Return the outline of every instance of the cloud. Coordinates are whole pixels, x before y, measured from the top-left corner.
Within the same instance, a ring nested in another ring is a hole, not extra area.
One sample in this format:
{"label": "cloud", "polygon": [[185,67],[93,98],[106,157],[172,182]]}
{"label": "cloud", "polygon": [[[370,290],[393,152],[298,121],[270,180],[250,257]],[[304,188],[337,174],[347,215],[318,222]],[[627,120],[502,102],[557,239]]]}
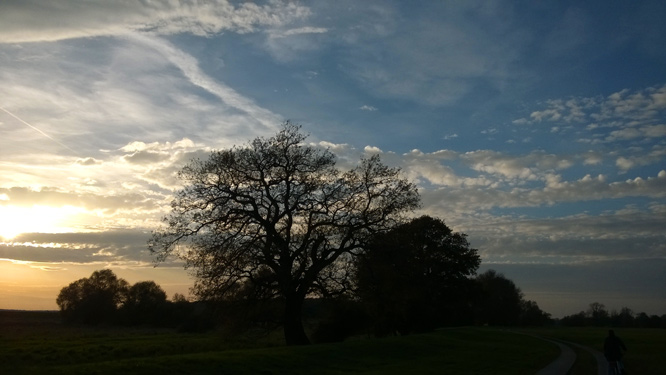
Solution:
{"label": "cloud", "polygon": [[156,50],[181,70],[191,83],[202,88],[215,95],[224,103],[233,108],[244,112],[249,115],[251,119],[258,120],[263,127],[274,131],[280,122],[280,117],[269,111],[259,106],[252,100],[241,95],[231,88],[217,81],[203,72],[199,67],[197,60],[192,56],[178,49],[170,43],[162,39],[151,37],[141,34],[131,34],[129,38]]}
{"label": "cloud", "polygon": [[[392,165],[400,166],[410,179],[419,183],[425,208],[436,216],[461,218],[466,215],[481,212],[487,212],[497,208],[509,208],[553,206],[570,202],[585,202],[621,199],[633,197],[647,197],[655,199],[666,197],[666,171],[662,171],[651,177],[614,180],[603,174],[594,175],[588,174],[576,179],[566,179],[560,174],[573,168],[579,163],[585,165],[602,163],[602,155],[588,152],[578,155],[561,156],[538,151],[523,155],[512,155],[490,150],[480,150],[463,153],[448,150],[426,153],[416,149],[401,156],[382,152],[383,159]],[[347,147],[331,151],[339,155],[352,155],[355,151]],[[382,151],[373,147],[374,152]],[[340,156],[350,160],[354,158]]]}
{"label": "cloud", "polygon": [[635,167],[649,165],[658,163],[663,161],[666,156],[666,147],[658,145],[655,145],[650,152],[646,153],[642,153],[639,155],[621,156],[616,159],[616,165],[621,171],[625,172]]}
{"label": "cloud", "polygon": [[601,152],[595,151],[588,151],[582,155],[583,160],[584,160],[583,164],[586,165],[597,165],[602,163],[603,159],[603,155]]}
{"label": "cloud", "polygon": [[266,30],[267,37],[262,46],[272,57],[281,62],[288,62],[296,60],[302,60],[307,56],[307,52],[320,49],[322,46],[321,40],[326,37],[322,35],[328,32],[328,28],[319,27],[306,26],[302,27],[285,29],[279,28]]}
{"label": "cloud", "polygon": [[[162,143],[188,136],[202,148],[202,140],[214,147],[226,147],[272,132],[281,123],[281,117],[264,108],[201,71],[197,60],[165,41],[150,36],[128,35],[121,39],[101,39],[90,45],[57,43],[42,45],[28,44],[19,48],[6,48],[0,56],[0,79],[5,83],[0,88],[0,96],[7,98],[6,106],[77,151],[79,155],[58,156],[66,151],[7,116],[7,121],[3,127],[4,176],[3,187],[22,186],[60,186],[67,191],[69,182],[90,180],[90,173],[98,174],[98,186],[113,186],[123,179],[134,182],[133,171],[113,160],[102,150],[115,150],[138,140],[158,140]],[[123,159],[135,165],[169,159],[154,153],[128,153]],[[160,170],[153,169],[145,173],[145,179],[167,181],[166,176],[158,176]],[[49,62],[56,54],[59,68],[54,70]],[[67,169],[73,165],[87,169]],[[104,163],[104,172],[99,167]]]}
{"label": "cloud", "polygon": [[480,150],[467,152],[461,157],[473,170],[501,176],[512,179],[531,180],[538,179],[540,175],[549,171],[566,169],[572,166],[573,162],[570,158],[542,152],[538,151],[534,151],[527,155],[517,157],[491,150]]}
{"label": "cloud", "polygon": [[[613,93],[605,97],[575,97],[564,100],[558,99],[546,100],[544,109],[531,112],[530,119],[534,122],[554,122],[581,123],[595,121],[591,124],[595,128],[603,127],[634,126],[657,119],[666,109],[666,85],[649,87],[642,90],[633,91],[626,89]],[[522,124],[531,121],[524,118],[512,121],[517,124]]]}
{"label": "cloud", "polygon": [[123,160],[127,161],[128,163],[139,164],[151,164],[163,161],[170,159],[170,155],[166,153],[162,153],[149,151],[138,151],[132,154],[123,156]]}
{"label": "cloud", "polygon": [[70,192],[64,191],[59,188],[45,187],[35,190],[23,187],[15,187],[11,188],[0,188],[0,193],[7,196],[8,200],[4,201],[6,205],[22,207],[31,207],[34,205],[39,205],[53,207],[80,207],[90,211],[99,210],[108,215],[112,215],[119,210],[126,211],[134,211],[138,210],[151,212],[158,208],[156,198],[161,198],[162,194],[145,191],[139,192],[124,191],[119,194],[98,194],[82,192]]}
{"label": "cloud", "polygon": [[638,210],[608,212],[597,215],[579,214],[557,218],[526,218],[496,217],[491,222],[481,223],[468,227],[465,231],[481,250],[484,262],[491,263],[514,263],[571,264],[614,260],[663,259],[666,254],[665,236],[659,228],[666,224],[664,218],[657,216],[654,212]]}
{"label": "cloud", "polygon": [[91,157],[86,157],[88,158],[81,158],[76,160],[75,162],[76,164],[85,166],[98,165],[102,163],[102,161]]}
{"label": "cloud", "polygon": [[147,242],[150,237],[150,233],[140,230],[108,230],[103,232],[93,233],[25,233],[18,236],[10,242],[0,242],[0,258],[9,259],[24,262],[51,263],[64,265],[68,264],[103,263],[146,265],[153,263],[153,259],[147,248]]}
{"label": "cloud", "polygon": [[538,122],[545,121],[557,121],[561,119],[562,115],[558,109],[551,109],[553,108],[541,111],[536,111],[531,113],[529,117]]}
{"label": "cloud", "polygon": [[270,37],[275,38],[282,38],[296,35],[309,34],[319,34],[328,32],[328,28],[306,26],[308,27],[294,28],[296,29],[289,29],[284,31],[270,32]]}
{"label": "cloud", "polygon": [[379,110],[375,107],[367,105],[364,105],[359,108],[359,109],[365,111],[376,111]]}
{"label": "cloud", "polygon": [[225,0],[216,0],[205,2],[172,2],[168,1],[140,2],[128,0],[119,0],[112,3],[100,0],[82,2],[73,0],[55,0],[35,6],[29,2],[9,0],[0,4],[0,43],[15,43],[41,41],[51,41],[75,38],[120,35],[135,31],[141,31],[161,35],[188,33],[201,36],[208,36],[225,31],[248,33],[263,27],[275,27],[285,25],[311,15],[309,9],[294,2],[270,1],[264,5],[247,2],[235,5]]}
{"label": "cloud", "polygon": [[651,138],[659,138],[666,137],[666,125],[661,124],[659,125],[646,125],[638,127],[634,127],[626,128],[619,130],[612,131],[605,139],[608,142],[612,142],[622,140],[628,140],[638,138],[644,139]]}
{"label": "cloud", "polygon": [[[429,3],[416,19],[406,20],[402,11],[390,3],[375,4],[357,1],[353,6],[354,13],[329,5],[323,9],[313,6],[313,14],[346,14],[336,27],[338,38],[326,40],[338,50],[342,59],[340,69],[373,95],[385,98],[402,99],[432,106],[448,106],[456,103],[478,87],[485,87],[490,94],[499,91],[507,84],[508,78],[527,38],[519,23],[515,23],[515,15],[512,8],[489,3],[461,2]],[[339,3],[339,8],[346,8],[347,4]],[[327,20],[323,18],[317,21],[325,24]],[[478,28],[477,24],[483,24],[485,28]]]}
{"label": "cloud", "polygon": [[364,148],[364,152],[367,154],[379,154],[383,153],[383,151],[377,147],[371,146],[365,146]]}

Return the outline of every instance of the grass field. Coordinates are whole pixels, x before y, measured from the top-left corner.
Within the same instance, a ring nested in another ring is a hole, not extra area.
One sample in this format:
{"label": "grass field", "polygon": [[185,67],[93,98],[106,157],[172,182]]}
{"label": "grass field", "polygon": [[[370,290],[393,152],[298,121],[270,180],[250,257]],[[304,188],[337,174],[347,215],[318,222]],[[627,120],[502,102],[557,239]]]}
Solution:
{"label": "grass field", "polygon": [[359,338],[338,344],[315,345],[304,347],[286,347],[274,338],[254,339],[248,336],[231,341],[223,339],[219,333],[193,334],[181,334],[166,330],[97,328],[75,328],[62,326],[55,315],[32,313],[21,316],[0,311],[0,373],[23,374],[210,374],[406,374],[533,374],[560,354],[554,345],[531,337],[497,330],[477,328],[448,329],[429,334],[381,339]]}
{"label": "grass field", "polygon": [[[615,332],[624,342],[629,351],[625,354],[624,361],[629,374],[666,374],[666,357],[663,353],[666,346],[666,330],[662,329],[616,328]],[[524,330],[524,331],[546,337],[555,338],[584,345],[602,352],[604,339],[607,335],[608,328],[589,327],[585,328],[563,327],[553,327]],[[575,369],[578,374],[587,374],[589,370],[592,358],[583,351],[577,350],[578,358]]]}
{"label": "grass field", "polygon": [[[294,347],[283,347],[280,332],[268,337],[246,335],[232,340],[223,338],[220,333],[184,334],[168,330],[147,329],[66,327],[60,324],[59,316],[53,313],[0,311],[0,374],[211,374],[442,374],[533,374],[560,354],[556,346],[533,337],[491,328],[467,328],[445,329],[430,334],[376,339],[361,337],[343,343]],[[626,359],[628,369],[634,374],[661,374],[666,365],[661,352],[666,345],[664,330],[617,330],[630,349]],[[600,349],[607,330],[592,328],[552,328],[527,330],[533,334],[575,342]],[[580,355],[572,374],[593,374],[597,363],[583,351],[578,351]]]}

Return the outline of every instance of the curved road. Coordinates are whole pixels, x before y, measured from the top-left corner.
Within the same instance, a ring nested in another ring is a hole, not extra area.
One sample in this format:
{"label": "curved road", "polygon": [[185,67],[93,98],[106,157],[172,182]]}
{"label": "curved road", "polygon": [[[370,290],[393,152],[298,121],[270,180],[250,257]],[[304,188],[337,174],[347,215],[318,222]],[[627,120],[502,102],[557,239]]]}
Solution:
{"label": "curved road", "polygon": [[576,359],[576,355],[571,346],[575,346],[579,348],[587,351],[593,355],[597,362],[597,375],[606,375],[608,370],[607,365],[607,361],[602,353],[589,347],[578,344],[565,341],[548,339],[538,336],[533,336],[538,338],[555,344],[559,346],[561,352],[560,356],[544,368],[537,372],[537,375],[566,375],[573,365]]}

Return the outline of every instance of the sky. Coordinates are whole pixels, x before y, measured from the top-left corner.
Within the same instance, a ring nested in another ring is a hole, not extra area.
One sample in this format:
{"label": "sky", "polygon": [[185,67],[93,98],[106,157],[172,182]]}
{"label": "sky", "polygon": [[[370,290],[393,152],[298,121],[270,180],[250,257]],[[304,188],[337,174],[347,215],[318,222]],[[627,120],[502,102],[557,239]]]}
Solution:
{"label": "sky", "polygon": [[404,175],[418,185],[423,203],[418,213],[442,218],[453,230],[464,232],[483,260],[479,273],[492,268],[514,281],[527,297],[555,317],[578,313],[598,301],[610,310],[628,307],[637,312],[666,314],[666,43],[666,2],[656,1],[310,1],[32,0],[2,0],[0,10],[0,309],[57,309],[55,298],[62,287],[105,267],[131,282],[154,279],[170,295],[187,292],[194,280],[175,258],[156,266],[146,244],[152,230],[160,226],[175,191],[182,187],[175,173],[192,158],[275,134],[286,119],[301,125],[311,144],[333,150],[342,169],[355,164],[361,156],[380,154],[384,163],[402,168]]}

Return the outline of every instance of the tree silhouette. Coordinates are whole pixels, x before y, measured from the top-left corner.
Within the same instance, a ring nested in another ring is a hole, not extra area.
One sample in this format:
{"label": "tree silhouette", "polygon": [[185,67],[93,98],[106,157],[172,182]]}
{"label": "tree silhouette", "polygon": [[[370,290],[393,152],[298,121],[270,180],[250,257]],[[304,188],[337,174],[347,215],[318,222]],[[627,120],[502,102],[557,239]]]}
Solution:
{"label": "tree silhouette", "polygon": [[424,216],[397,227],[388,233],[375,236],[371,246],[359,258],[357,265],[358,294],[375,322],[375,334],[380,336],[397,332],[403,334],[415,331],[427,331],[441,325],[472,323],[463,319],[472,315],[469,297],[472,281],[468,278],[474,274],[480,263],[480,258],[477,254],[477,250],[470,247],[465,234],[455,233],[439,219]]}
{"label": "tree silhouette", "polygon": [[545,325],[551,322],[551,318],[549,314],[541,310],[536,302],[530,300],[526,300],[522,299],[520,304],[521,308],[520,318],[519,323],[524,326],[540,326]]}
{"label": "tree silhouette", "polygon": [[275,136],[268,138],[257,138],[246,146],[213,152],[207,160],[196,160],[181,170],[179,177],[187,184],[173,200],[171,214],[165,218],[165,227],[153,233],[149,248],[161,261],[174,252],[186,261],[197,279],[195,290],[201,298],[220,298],[237,289],[239,284],[249,279],[255,287],[275,290],[284,302],[284,335],[288,345],[310,343],[303,328],[302,309],[305,297],[316,293],[325,294],[346,288],[351,254],[358,252],[371,234],[389,229],[402,219],[402,214],[419,206],[419,197],[415,186],[400,177],[400,170],[386,167],[377,156],[362,160],[359,166],[346,172],[337,169],[334,154],[303,143],[306,138],[297,126],[287,122]]}
{"label": "tree silhouette", "polygon": [[89,278],[83,278],[73,282],[61,290],[56,300],[64,320],[70,323],[83,323],[87,324],[110,323],[116,318],[116,312],[126,300],[129,284],[123,279],[117,278],[111,269],[95,271]]}
{"label": "tree silhouette", "polygon": [[129,323],[136,324],[158,323],[166,317],[160,315],[166,310],[167,296],[164,290],[157,284],[153,281],[142,281],[134,284],[128,289],[126,302],[123,307],[123,311]]}
{"label": "tree silhouette", "polygon": [[521,309],[521,304],[523,300],[522,293],[512,280],[508,279],[504,275],[493,270],[489,270],[479,275],[476,279],[480,286],[481,290],[477,307],[477,317],[481,323],[492,325],[516,325],[520,323]]}
{"label": "tree silhouette", "polygon": [[599,326],[603,326],[607,325],[609,318],[609,314],[604,304],[598,302],[594,302],[589,305],[587,312],[588,317],[592,320],[593,324]]}

